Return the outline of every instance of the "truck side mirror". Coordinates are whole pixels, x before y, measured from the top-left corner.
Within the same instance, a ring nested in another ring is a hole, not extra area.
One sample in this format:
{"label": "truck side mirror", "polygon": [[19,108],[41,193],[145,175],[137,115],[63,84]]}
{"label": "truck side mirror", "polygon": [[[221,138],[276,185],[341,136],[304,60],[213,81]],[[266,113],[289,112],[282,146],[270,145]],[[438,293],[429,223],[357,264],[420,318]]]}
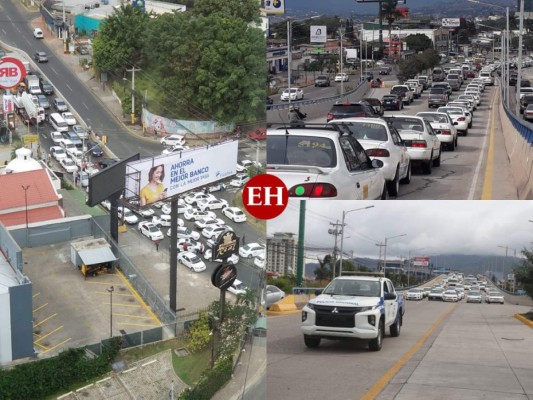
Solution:
{"label": "truck side mirror", "polygon": [[385,293],[384,296],[384,300],[395,300],[397,296],[396,295],[395,293]]}

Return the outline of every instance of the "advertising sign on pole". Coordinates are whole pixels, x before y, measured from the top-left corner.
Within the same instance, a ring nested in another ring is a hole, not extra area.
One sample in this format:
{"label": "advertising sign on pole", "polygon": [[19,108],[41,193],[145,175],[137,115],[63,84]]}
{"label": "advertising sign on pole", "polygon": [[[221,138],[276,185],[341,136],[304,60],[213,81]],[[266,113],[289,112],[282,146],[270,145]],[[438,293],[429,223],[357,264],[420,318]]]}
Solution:
{"label": "advertising sign on pole", "polygon": [[326,43],[327,41],[327,26],[321,26],[323,25],[319,26],[311,26],[310,29],[310,41],[313,42]]}
{"label": "advertising sign on pole", "polygon": [[413,267],[418,268],[427,268],[429,267],[430,259],[429,257],[413,257]]}
{"label": "advertising sign on pole", "polygon": [[168,155],[134,161],[126,165],[125,200],[138,198],[140,207],[175,195],[208,185],[212,183],[235,175],[238,155],[238,141],[230,141],[215,145],[186,150]]}
{"label": "advertising sign on pole", "polygon": [[284,5],[285,0],[265,0],[264,5],[265,3],[265,10],[267,14],[284,14]]}
{"label": "advertising sign on pole", "polygon": [[4,95],[3,98],[3,113],[6,114],[12,113],[14,112],[14,108],[12,96]]}
{"label": "advertising sign on pole", "polygon": [[460,18],[443,18],[441,23],[442,27],[460,27]]}
{"label": "advertising sign on pole", "polygon": [[3,57],[0,61],[0,88],[5,89],[9,89],[17,86],[23,79],[26,75],[26,69],[23,64],[19,59],[12,57]]}

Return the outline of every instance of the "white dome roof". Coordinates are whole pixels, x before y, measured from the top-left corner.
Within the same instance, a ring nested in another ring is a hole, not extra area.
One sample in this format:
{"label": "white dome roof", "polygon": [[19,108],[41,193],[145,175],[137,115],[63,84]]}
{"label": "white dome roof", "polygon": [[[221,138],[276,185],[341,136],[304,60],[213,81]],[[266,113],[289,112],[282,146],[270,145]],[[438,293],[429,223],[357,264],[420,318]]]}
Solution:
{"label": "white dome roof", "polygon": [[8,163],[5,169],[6,174],[10,173],[14,173],[38,170],[43,168],[39,162],[31,157],[32,151],[26,148],[20,148],[15,151],[17,157]]}

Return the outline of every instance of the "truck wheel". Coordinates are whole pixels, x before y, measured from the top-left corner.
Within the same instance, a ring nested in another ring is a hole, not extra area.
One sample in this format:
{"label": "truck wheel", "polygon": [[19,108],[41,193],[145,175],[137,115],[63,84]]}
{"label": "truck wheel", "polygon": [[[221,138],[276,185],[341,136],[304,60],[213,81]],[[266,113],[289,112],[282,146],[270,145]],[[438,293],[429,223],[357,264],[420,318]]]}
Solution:
{"label": "truck wheel", "polygon": [[402,316],[400,310],[398,310],[398,316],[395,323],[394,324],[390,326],[390,334],[392,337],[396,337],[400,336],[401,327],[402,323]]}
{"label": "truck wheel", "polygon": [[369,349],[372,351],[377,351],[381,350],[382,346],[382,341],[384,333],[383,326],[383,320],[380,320],[378,330],[378,334],[376,338],[369,341]]}
{"label": "truck wheel", "polygon": [[319,337],[315,337],[307,335],[304,335],[304,339],[305,345],[309,348],[318,348],[320,344],[321,340],[321,338]]}

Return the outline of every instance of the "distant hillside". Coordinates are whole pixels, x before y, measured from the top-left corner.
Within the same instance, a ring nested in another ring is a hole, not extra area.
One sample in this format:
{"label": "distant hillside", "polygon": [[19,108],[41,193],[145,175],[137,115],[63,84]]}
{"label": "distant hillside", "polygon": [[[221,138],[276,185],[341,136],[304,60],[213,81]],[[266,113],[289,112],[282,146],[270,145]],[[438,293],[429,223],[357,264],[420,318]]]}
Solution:
{"label": "distant hillside", "polygon": [[[514,266],[518,266],[522,264],[522,260],[518,258],[508,257],[506,261],[504,256],[467,255],[451,254],[453,255],[446,255],[432,256],[431,261],[435,269],[440,268],[444,268],[468,274],[484,274],[488,271],[494,271],[496,276],[501,277],[502,273],[502,266],[505,266],[505,270],[506,274],[511,272],[511,270]],[[356,258],[355,263],[364,265],[373,270],[377,267],[378,260],[369,258]],[[317,263],[307,263],[305,266],[305,276],[309,278],[314,277],[314,270],[320,265]]]}
{"label": "distant hillside", "polygon": [[[376,15],[378,8],[377,3],[362,4],[347,0],[330,0],[326,2],[322,0],[286,0],[286,13],[291,16],[298,15],[312,15],[317,13],[327,15],[338,15],[346,17],[358,18],[364,15]],[[443,3],[439,0],[407,0],[407,5],[400,4],[399,7],[406,7],[410,9],[412,13],[421,13],[438,17],[468,17],[478,15],[486,11],[486,7],[481,7],[475,4],[466,2],[466,0],[453,0],[446,2],[446,7],[442,7]],[[501,0],[492,0],[491,3],[512,7],[516,6],[516,2]]]}

